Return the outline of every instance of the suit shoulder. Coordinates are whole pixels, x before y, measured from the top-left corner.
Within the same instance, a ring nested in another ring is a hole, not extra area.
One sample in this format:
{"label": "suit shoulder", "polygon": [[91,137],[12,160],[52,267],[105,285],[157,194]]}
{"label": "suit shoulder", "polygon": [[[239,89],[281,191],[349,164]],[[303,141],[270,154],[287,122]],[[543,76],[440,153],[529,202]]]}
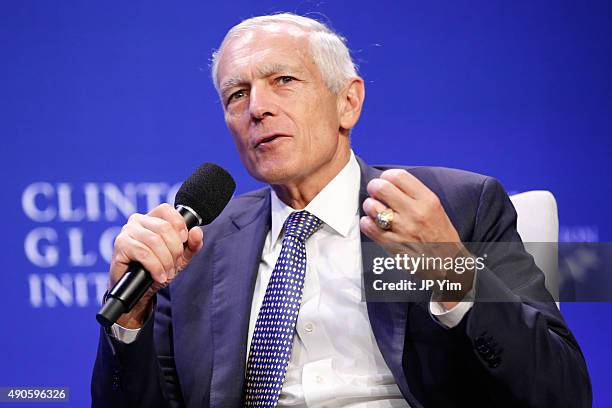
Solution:
{"label": "suit shoulder", "polygon": [[453,181],[453,182],[464,186],[469,185],[473,185],[482,186],[484,182],[492,177],[486,175],[461,169],[435,166],[420,166],[418,167],[414,167],[409,171],[417,176],[429,177],[441,180]]}
{"label": "suit shoulder", "polygon": [[204,227],[209,234],[217,233],[222,235],[226,233],[228,226],[236,219],[244,216],[246,214],[251,213],[256,216],[257,212],[253,210],[261,206],[262,206],[269,196],[270,192],[269,186],[260,189],[247,192],[232,198],[217,218],[210,224]]}
{"label": "suit shoulder", "polygon": [[493,182],[497,181],[493,177],[465,170],[453,168],[436,166],[409,166],[385,165],[376,167],[382,170],[394,168],[399,168],[404,169],[416,177],[432,190],[459,190],[472,189],[480,191],[486,182]]}
{"label": "suit shoulder", "polygon": [[493,207],[501,209],[510,208],[508,197],[500,183],[492,177],[477,173],[454,168],[430,166],[384,166],[379,169],[401,168],[406,170],[417,178],[437,195],[463,241],[470,241],[474,239],[474,228],[483,208],[488,211]]}
{"label": "suit shoulder", "polygon": [[247,192],[237,196],[233,197],[228,204],[227,209],[230,209],[236,207],[240,208],[246,205],[254,204],[262,200],[267,198],[270,193],[270,187],[265,187],[260,189]]}

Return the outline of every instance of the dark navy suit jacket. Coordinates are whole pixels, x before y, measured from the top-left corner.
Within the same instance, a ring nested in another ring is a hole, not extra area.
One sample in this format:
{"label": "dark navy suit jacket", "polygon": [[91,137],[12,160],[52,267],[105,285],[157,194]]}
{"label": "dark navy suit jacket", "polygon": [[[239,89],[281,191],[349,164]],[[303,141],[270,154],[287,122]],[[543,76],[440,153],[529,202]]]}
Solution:
{"label": "dark navy suit jacket", "polygon": [[[368,315],[378,346],[402,393],[412,407],[586,407],[591,405],[591,387],[584,360],[578,345],[544,286],[544,277],[529,255],[521,249],[503,255],[492,269],[479,270],[476,282],[476,297],[495,299],[499,302],[476,302],[457,327],[447,329],[430,316],[427,302],[368,302]],[[270,226],[270,196],[267,188],[234,198],[218,219],[205,228],[205,247],[173,283],[157,294],[154,318],[149,319],[133,344],[123,344],[111,338],[102,330],[92,380],[92,405],[96,407],[240,407],[242,403],[247,340],[251,303],[263,245]],[[466,242],[521,242],[516,230],[516,213],[505,191],[495,179],[473,173],[445,168],[416,167],[407,169],[437,195],[462,240]],[[362,174],[360,200],[366,199],[366,182],[380,175],[381,170],[367,166],[359,159]],[[371,245],[362,245],[364,270],[371,269],[372,259],[382,253]],[[362,244],[370,241],[362,236]]]}

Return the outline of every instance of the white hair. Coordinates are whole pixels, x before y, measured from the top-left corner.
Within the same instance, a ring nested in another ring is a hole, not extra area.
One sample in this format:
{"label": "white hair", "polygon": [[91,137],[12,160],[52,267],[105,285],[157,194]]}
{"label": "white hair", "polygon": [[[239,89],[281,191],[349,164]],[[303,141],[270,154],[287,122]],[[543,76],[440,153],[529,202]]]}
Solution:
{"label": "white hair", "polygon": [[225,36],[218,50],[213,52],[211,70],[212,80],[217,91],[219,91],[219,80],[217,76],[219,59],[225,45],[232,39],[238,37],[246,31],[252,30],[278,24],[290,24],[303,30],[308,36],[312,55],[315,63],[321,72],[322,78],[329,90],[335,94],[339,93],[346,84],[349,79],[358,76],[356,66],[352,60],[344,38],[332,30],[326,25],[314,19],[290,13],[282,13],[280,14],[266,15],[254,17],[244,20],[230,29]]}

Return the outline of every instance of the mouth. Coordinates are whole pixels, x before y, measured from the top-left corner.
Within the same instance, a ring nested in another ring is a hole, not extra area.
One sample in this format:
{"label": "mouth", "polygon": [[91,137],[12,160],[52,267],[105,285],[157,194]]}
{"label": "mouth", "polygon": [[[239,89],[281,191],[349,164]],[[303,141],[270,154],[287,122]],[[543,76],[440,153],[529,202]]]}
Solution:
{"label": "mouth", "polygon": [[275,140],[282,138],[288,137],[288,136],[280,134],[271,134],[273,135],[268,135],[255,138],[253,143],[253,147],[256,149],[262,147],[268,146],[272,144]]}

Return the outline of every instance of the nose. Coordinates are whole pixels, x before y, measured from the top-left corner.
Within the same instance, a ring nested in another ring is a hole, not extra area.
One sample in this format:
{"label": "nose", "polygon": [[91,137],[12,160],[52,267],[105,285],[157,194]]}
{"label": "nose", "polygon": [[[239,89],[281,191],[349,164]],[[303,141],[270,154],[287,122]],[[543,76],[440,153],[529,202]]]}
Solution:
{"label": "nose", "polygon": [[276,106],[274,100],[273,93],[264,86],[258,86],[252,85],[250,92],[249,108],[252,119],[256,121],[261,121],[267,116],[276,116]]}

